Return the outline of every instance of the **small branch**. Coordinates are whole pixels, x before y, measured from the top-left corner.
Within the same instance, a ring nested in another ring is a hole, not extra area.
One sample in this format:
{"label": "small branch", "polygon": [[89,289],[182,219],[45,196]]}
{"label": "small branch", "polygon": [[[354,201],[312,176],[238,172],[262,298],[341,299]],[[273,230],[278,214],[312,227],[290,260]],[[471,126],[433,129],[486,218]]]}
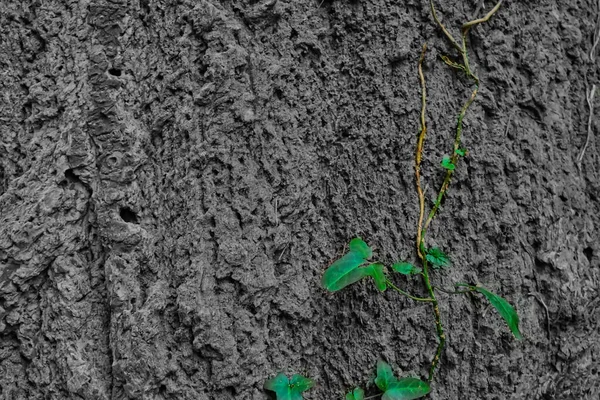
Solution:
{"label": "small branch", "polygon": [[550,321],[549,312],[548,308],[542,299],[536,294],[532,292],[528,293],[528,296],[533,297],[544,307],[546,315],[546,324],[548,340],[550,341],[551,339]]}
{"label": "small branch", "polygon": [[423,302],[434,302],[435,300],[436,299],[430,298],[421,298],[414,296],[413,296],[394,285],[389,279],[386,279],[386,282],[389,287],[403,295],[413,300]]}
{"label": "small branch", "polygon": [[580,173],[581,171],[582,161],[587,148],[592,134],[592,126],[594,107],[594,100],[596,88],[596,85],[594,84],[589,94],[588,95],[586,87],[586,98],[589,109],[589,116],[587,126],[587,136],[586,141],[577,159],[577,166]]}
{"label": "small branch", "polygon": [[500,0],[494,7],[485,17],[473,20],[464,24],[463,24],[462,28],[463,32],[463,35],[466,35],[466,32],[474,26],[488,21],[498,10],[502,4],[503,0]]}
{"label": "small branch", "polygon": [[433,18],[438,25],[454,47],[462,54],[464,50],[461,47],[441,22],[438,18],[437,15],[434,5],[433,0],[430,0],[430,4]]}

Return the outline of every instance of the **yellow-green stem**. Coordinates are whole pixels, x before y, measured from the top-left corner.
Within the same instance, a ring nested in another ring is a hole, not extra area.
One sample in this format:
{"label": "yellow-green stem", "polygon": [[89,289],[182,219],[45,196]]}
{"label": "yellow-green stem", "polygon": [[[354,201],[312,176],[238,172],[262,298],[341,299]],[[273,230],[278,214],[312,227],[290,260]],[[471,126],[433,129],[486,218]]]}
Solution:
{"label": "yellow-green stem", "polygon": [[386,280],[387,286],[398,292],[403,295],[413,300],[423,302],[433,302],[436,300],[433,298],[421,298],[411,295],[394,285],[390,280]]}
{"label": "yellow-green stem", "polygon": [[[422,93],[421,129],[417,146],[416,166],[415,170],[420,206],[420,216],[417,228],[417,246],[418,254],[422,261],[423,269],[423,280],[432,303],[439,342],[430,368],[428,382],[432,381],[436,368],[439,364],[446,339],[441,319],[438,303],[434,293],[434,288],[431,284],[429,276],[429,267],[427,262],[425,241],[427,230],[429,226],[439,209],[442,201],[449,187],[453,174],[453,170],[448,169],[433,206],[424,224],[423,223],[424,197],[420,182],[420,167],[426,130],[425,121],[426,92],[425,81],[422,72],[422,65],[426,47],[424,46],[419,63],[419,73],[421,81]],[[500,0],[486,16],[463,24],[462,29],[461,46],[441,22],[438,17],[432,0],[429,1],[433,18],[450,42],[459,52],[463,59],[463,65],[455,63],[446,58],[443,60],[450,66],[464,71],[467,77],[473,80],[475,87],[466,103],[462,107],[457,119],[456,132],[451,159],[451,163],[456,167],[459,156],[457,151],[460,147],[463,127],[463,120],[468,109],[475,99],[479,89],[479,78],[471,71],[467,49],[467,35],[470,29],[478,24],[488,21],[491,17],[501,6],[503,0]],[[463,285],[468,287],[468,291],[475,290],[470,285]]]}

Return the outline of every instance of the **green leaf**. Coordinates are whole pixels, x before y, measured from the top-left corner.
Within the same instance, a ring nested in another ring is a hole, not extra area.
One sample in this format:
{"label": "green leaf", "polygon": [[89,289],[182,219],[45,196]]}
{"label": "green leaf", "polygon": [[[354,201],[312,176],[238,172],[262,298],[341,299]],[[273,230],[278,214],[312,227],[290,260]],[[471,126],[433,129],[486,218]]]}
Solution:
{"label": "green leaf", "polygon": [[477,286],[473,288],[484,295],[499,313],[506,322],[511,331],[517,340],[523,339],[519,329],[519,319],[518,315],[513,307],[503,298],[493,293],[482,287]]}
{"label": "green leaf", "polygon": [[357,238],[352,239],[349,244],[349,248],[351,252],[353,252],[357,253],[362,256],[365,260],[371,258],[372,254],[372,250],[361,238],[357,237]]}
{"label": "green leaf", "polygon": [[358,387],[352,391],[346,394],[345,400],[364,400],[364,390]]}
{"label": "green leaf", "polygon": [[375,263],[370,265],[372,273],[370,276],[372,276],[375,282],[375,284],[378,290],[382,292],[386,290],[387,286],[386,281],[386,277],[383,270],[384,269],[384,265],[380,263]]}
{"label": "green leaf", "polygon": [[303,400],[302,393],[314,386],[314,381],[297,374],[290,379],[285,375],[280,372],[277,376],[266,381],[264,385],[265,389],[275,392],[277,400]]}
{"label": "green leaf", "polygon": [[296,374],[295,373],[290,380],[290,386],[291,386],[293,390],[295,390],[300,393],[308,390],[314,386],[314,381],[311,379],[301,376],[303,375]]}
{"label": "green leaf", "polygon": [[351,251],[333,263],[325,272],[322,279],[322,286],[326,289],[332,292],[339,290],[355,282],[368,275],[364,271],[356,270],[359,266],[365,263],[365,259],[361,255]]}
{"label": "green leaf", "polygon": [[394,375],[391,366],[382,360],[378,360],[377,365],[377,375],[375,379],[375,383],[379,389],[385,392],[391,385],[395,384],[398,380]]}
{"label": "green leaf", "polygon": [[444,156],[441,162],[441,166],[446,169],[449,170],[453,170],[455,169],[455,165],[452,162],[449,156],[445,155],[447,156]]}
{"label": "green leaf", "polygon": [[392,384],[385,392],[382,397],[382,400],[410,400],[422,397],[428,394],[431,390],[430,385],[426,382],[416,378],[403,378]]}
{"label": "green leaf", "polygon": [[450,260],[448,256],[442,251],[438,248],[434,247],[427,250],[426,259],[432,264],[434,268],[447,267],[451,265]]}
{"label": "green leaf", "polygon": [[456,154],[463,157],[466,156],[468,150],[465,148],[459,148],[455,150],[455,152]]}
{"label": "green leaf", "polygon": [[401,274],[408,275],[417,274],[421,273],[422,269],[417,267],[410,263],[406,262],[397,262],[392,265],[392,269]]}
{"label": "green leaf", "polygon": [[265,382],[264,387],[266,389],[278,393],[285,390],[289,387],[289,380],[287,376],[283,373],[279,373],[276,377],[270,379]]}

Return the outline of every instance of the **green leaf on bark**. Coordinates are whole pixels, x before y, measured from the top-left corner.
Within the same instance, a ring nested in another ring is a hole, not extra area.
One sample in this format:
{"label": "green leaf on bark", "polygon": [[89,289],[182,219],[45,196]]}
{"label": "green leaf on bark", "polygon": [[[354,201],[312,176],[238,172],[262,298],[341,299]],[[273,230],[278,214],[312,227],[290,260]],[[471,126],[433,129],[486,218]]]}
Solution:
{"label": "green leaf on bark", "polygon": [[452,162],[449,156],[445,155],[447,156],[444,156],[441,162],[441,166],[446,169],[449,170],[453,170],[455,169],[455,165]]}
{"label": "green leaf on bark", "polygon": [[434,247],[427,250],[426,259],[431,263],[433,267],[437,269],[441,267],[447,267],[451,265],[450,260],[448,256],[442,251],[438,248]]}
{"label": "green leaf on bark", "polygon": [[375,282],[375,284],[378,290],[382,292],[386,290],[387,286],[386,281],[386,277],[383,270],[384,269],[384,265],[380,263],[374,263],[369,266],[372,270],[372,276]]}
{"label": "green leaf on bark", "polygon": [[456,154],[463,157],[466,156],[467,152],[467,149],[465,148],[458,148],[455,152]]}
{"label": "green leaf on bark", "polygon": [[426,395],[431,391],[430,385],[426,382],[416,378],[403,378],[392,384],[385,392],[382,397],[382,400],[410,400],[417,399]]}
{"label": "green leaf on bark", "polygon": [[362,256],[365,260],[371,258],[372,254],[372,250],[361,238],[357,237],[357,238],[352,239],[349,244],[349,248],[351,252],[353,252],[357,253]]}
{"label": "green leaf on bark", "polygon": [[314,381],[311,379],[298,374],[294,374],[290,380],[290,384],[292,388],[299,392],[303,392],[308,390],[314,386]]}
{"label": "green leaf on bark", "polygon": [[303,400],[302,393],[306,391],[314,386],[314,381],[297,374],[290,379],[285,375],[280,372],[277,376],[266,381],[264,385],[265,389],[275,392],[277,400]]}
{"label": "green leaf on bark", "polygon": [[381,360],[378,360],[377,365],[377,375],[375,379],[375,383],[377,387],[381,390],[385,392],[390,386],[398,381],[394,375],[391,366],[387,363]]}
{"label": "green leaf on bark", "polygon": [[368,275],[364,270],[358,270],[359,266],[365,263],[365,259],[359,254],[353,251],[351,251],[333,263],[325,272],[322,279],[322,286],[329,291],[333,292],[341,289],[355,282]]}
{"label": "green leaf on bark", "polygon": [[482,287],[476,286],[474,289],[484,295],[488,299],[491,304],[499,313],[506,322],[509,328],[517,340],[523,339],[519,329],[519,319],[518,315],[513,307],[503,298],[493,293]]}
{"label": "green leaf on bark", "polygon": [[346,394],[345,400],[364,400],[364,390],[358,387],[352,391]]}
{"label": "green leaf on bark", "polygon": [[406,262],[397,262],[392,265],[392,269],[397,272],[401,274],[408,275],[417,274],[421,273],[422,269],[417,267],[410,263]]}

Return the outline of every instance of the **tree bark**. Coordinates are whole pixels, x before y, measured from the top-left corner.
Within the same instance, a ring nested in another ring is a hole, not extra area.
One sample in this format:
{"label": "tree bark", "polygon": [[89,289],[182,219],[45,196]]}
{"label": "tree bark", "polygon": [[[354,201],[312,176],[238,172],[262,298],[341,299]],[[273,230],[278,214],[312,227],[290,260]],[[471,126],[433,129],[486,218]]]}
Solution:
{"label": "tree bark", "polygon": [[[304,374],[318,382],[306,399],[341,399],[347,390],[370,381],[378,358],[386,359],[400,376],[426,376],[437,343],[431,306],[389,293],[379,294],[370,282],[358,284],[330,296],[320,287],[321,272],[342,253],[349,238],[360,236],[375,248],[379,259],[417,261],[415,242],[419,206],[414,183],[414,154],[419,126],[420,96],[417,63],[423,42],[430,46],[424,63],[428,92],[428,135],[421,169],[429,208],[445,173],[438,162],[451,151],[457,114],[470,92],[469,81],[440,61],[440,56],[459,57],[431,18],[428,0],[352,0],[172,0],[0,1],[0,399],[267,399],[262,383],[279,372]],[[589,108],[585,100],[592,84],[599,85],[599,64],[590,57],[599,11],[596,1],[541,0],[534,3],[506,1],[494,17],[469,33],[470,61],[482,82],[480,94],[465,118],[463,142],[470,152],[458,168],[440,214],[430,226],[428,240],[450,254],[454,266],[432,276],[435,285],[451,288],[454,282],[482,283],[511,302],[519,312],[524,340],[516,342],[497,313],[477,298],[438,295],[447,341],[430,399],[597,399],[600,392],[600,234],[600,163],[599,118],[592,118],[590,139],[578,170],[577,162],[588,136]],[[463,22],[484,15],[494,5],[489,2],[475,15],[479,1],[438,2],[440,18],[456,36]],[[394,278],[396,284],[417,295],[426,295],[419,279]]]}

